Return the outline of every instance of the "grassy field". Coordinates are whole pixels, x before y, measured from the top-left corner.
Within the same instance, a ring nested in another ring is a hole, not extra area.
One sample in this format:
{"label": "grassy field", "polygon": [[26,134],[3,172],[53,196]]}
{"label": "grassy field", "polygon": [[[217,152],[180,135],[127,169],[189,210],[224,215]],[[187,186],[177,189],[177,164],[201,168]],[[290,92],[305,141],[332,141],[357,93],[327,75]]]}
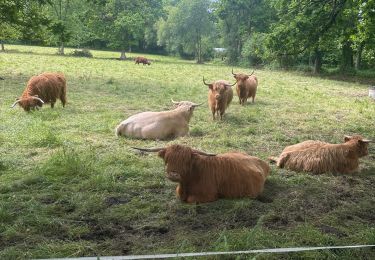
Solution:
{"label": "grassy field", "polygon": [[[202,84],[202,75],[209,81],[223,78],[232,82],[231,67],[220,64],[199,64],[170,57],[145,55],[153,60],[152,66],[135,65],[133,61],[118,61],[119,53],[94,51],[94,59],[55,56],[56,49],[20,46],[6,46],[8,52],[0,54],[0,76],[5,78],[0,84],[0,259],[11,259],[164,253],[239,250],[282,247],[375,244],[375,144],[370,144],[369,155],[361,159],[360,174],[343,176],[328,174],[317,176],[305,173],[297,173],[272,167],[272,173],[266,183],[263,196],[258,199],[219,200],[213,203],[194,205],[184,204],[175,198],[175,184],[165,178],[163,161],[153,154],[141,156],[131,151],[130,146],[147,147],[162,146],[173,143],[185,144],[209,152],[217,153],[238,150],[265,159],[278,155],[284,147],[308,139],[316,139],[336,143],[342,142],[344,134],[360,134],[370,139],[375,139],[375,102],[368,97],[368,85],[310,77],[290,72],[255,70],[260,82],[256,102],[241,107],[236,96],[223,121],[213,121],[207,103],[207,87]],[[134,113],[150,110],[160,111],[171,108],[171,99],[206,103],[196,110],[190,123],[190,136],[167,142],[115,138],[114,129],[118,123]],[[60,71],[66,74],[68,85],[68,105],[63,109],[59,100],[53,110],[47,105],[39,111],[27,113],[20,108],[9,109],[15,98],[20,96],[29,77],[45,71]],[[370,259],[375,256],[375,249],[354,249],[293,253],[280,255],[262,254],[250,256],[259,259],[283,259],[302,258],[329,259]],[[235,67],[234,72],[244,71],[250,73],[252,69]]]}

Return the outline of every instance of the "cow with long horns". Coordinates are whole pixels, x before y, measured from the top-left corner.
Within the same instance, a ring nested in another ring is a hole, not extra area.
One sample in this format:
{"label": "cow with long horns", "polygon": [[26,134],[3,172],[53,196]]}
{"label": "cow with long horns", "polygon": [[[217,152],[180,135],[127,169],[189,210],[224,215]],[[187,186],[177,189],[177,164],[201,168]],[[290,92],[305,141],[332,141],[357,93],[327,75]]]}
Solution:
{"label": "cow with long horns", "polygon": [[260,159],[240,152],[232,152],[220,154],[210,154],[185,146],[175,144],[164,148],[154,148],[150,149],[140,148],[132,148],[146,152],[158,152],[158,156],[162,158],[166,165],[166,177],[170,180],[178,183],[176,190],[177,196],[183,201],[189,203],[200,203],[211,202],[221,198],[241,198],[246,197],[255,198],[263,191],[265,181],[270,172],[270,168],[268,164]]}
{"label": "cow with long horns", "polygon": [[189,122],[193,114],[195,108],[201,105],[188,101],[184,101],[176,102],[172,100],[176,108],[168,111],[154,112],[151,111],[139,113],[131,116],[119,124],[116,128],[116,135],[144,139],[162,140],[175,138],[187,135],[189,131]]}
{"label": "cow with long horns", "polygon": [[203,81],[204,85],[209,86],[208,99],[209,106],[211,110],[213,118],[214,121],[215,119],[215,115],[220,116],[221,121],[225,112],[231,102],[233,98],[233,91],[231,87],[237,83],[230,84],[228,81],[224,80],[218,80],[212,83],[206,83],[206,82],[203,76]]}
{"label": "cow with long horns", "polygon": [[247,102],[247,99],[251,97],[252,99],[252,103],[254,103],[255,98],[258,84],[258,80],[256,76],[252,74],[255,72],[254,71],[250,74],[238,73],[234,73],[232,67],[232,73],[237,82],[236,91],[239,98],[239,103],[243,105]]}
{"label": "cow with long horns", "polygon": [[328,172],[335,173],[349,174],[357,172],[359,167],[359,158],[368,155],[368,145],[371,141],[359,135],[355,135],[353,136],[345,136],[343,144],[332,144],[320,141],[310,140],[286,147],[278,158],[274,157],[268,158],[272,161],[276,162],[278,167],[285,168],[296,171],[300,171],[311,172],[315,174],[320,174]]}
{"label": "cow with long horns", "polygon": [[65,106],[66,102],[66,80],[64,75],[60,73],[53,73],[47,72],[36,76],[31,77],[21,97],[16,99],[16,102],[10,107],[14,108],[17,104],[22,107],[25,111],[29,111],[32,109],[37,109],[45,103],[51,103],[51,108],[53,108],[55,103],[57,99],[61,100],[63,107]]}

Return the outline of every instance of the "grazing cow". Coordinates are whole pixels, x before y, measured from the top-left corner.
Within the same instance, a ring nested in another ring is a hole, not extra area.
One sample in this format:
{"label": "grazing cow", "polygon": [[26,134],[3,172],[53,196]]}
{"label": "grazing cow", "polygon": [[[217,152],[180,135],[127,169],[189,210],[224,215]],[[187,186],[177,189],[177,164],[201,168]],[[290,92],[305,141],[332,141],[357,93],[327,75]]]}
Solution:
{"label": "grazing cow", "polygon": [[230,88],[237,83],[231,84],[225,80],[218,80],[212,83],[206,83],[204,77],[203,78],[203,83],[207,86],[209,87],[208,100],[209,106],[212,112],[213,118],[214,121],[215,119],[215,114],[219,115],[220,113],[220,119],[222,120],[225,112],[233,98],[233,90]]}
{"label": "grazing cow", "polygon": [[235,74],[232,68],[232,73],[237,82],[236,90],[239,98],[239,103],[243,105],[246,103],[248,98],[251,97],[252,99],[252,103],[254,103],[254,101],[257,89],[258,83],[257,77],[253,75],[254,71],[249,75],[241,73],[237,73]]}
{"label": "grazing cow", "polygon": [[196,104],[189,101],[184,101],[176,102],[172,100],[172,101],[177,107],[173,110],[157,112],[144,112],[133,115],[119,124],[116,129],[116,136],[124,136],[145,139],[162,140],[176,138],[188,134],[189,128],[189,122],[193,114],[194,108],[202,104]]}
{"label": "grazing cow", "polygon": [[310,140],[286,147],[278,158],[272,157],[268,158],[272,161],[276,162],[278,167],[285,168],[296,171],[300,171],[311,172],[315,174],[321,174],[327,172],[348,174],[358,172],[359,158],[368,155],[368,144],[370,140],[363,139],[361,135],[355,135],[353,136],[345,136],[344,140],[345,142],[341,144],[332,144],[324,142]]}
{"label": "grazing cow", "polygon": [[146,65],[151,65],[151,63],[147,58],[143,57],[136,57],[135,60],[135,64],[137,64],[142,63],[143,65],[148,64]]}
{"label": "grazing cow", "polygon": [[57,99],[61,100],[63,107],[65,106],[66,100],[66,80],[64,75],[60,73],[53,73],[47,72],[39,75],[31,77],[27,84],[26,88],[23,93],[21,97],[16,99],[16,102],[10,107],[14,108],[16,104],[19,104],[25,111],[29,111],[36,108],[37,109],[45,103],[51,103],[51,108],[53,108],[55,103]]}
{"label": "grazing cow", "polygon": [[200,203],[211,202],[221,198],[238,198],[247,197],[256,198],[263,190],[265,181],[270,172],[270,168],[268,164],[256,157],[250,156],[244,153],[236,152],[232,152],[215,155],[196,150],[186,146],[175,144],[165,148],[155,148],[151,149],[137,148],[132,148],[148,152],[158,152],[158,156],[162,158],[166,165],[166,175],[169,180],[179,183],[176,189],[177,196],[183,201],[189,203]]}

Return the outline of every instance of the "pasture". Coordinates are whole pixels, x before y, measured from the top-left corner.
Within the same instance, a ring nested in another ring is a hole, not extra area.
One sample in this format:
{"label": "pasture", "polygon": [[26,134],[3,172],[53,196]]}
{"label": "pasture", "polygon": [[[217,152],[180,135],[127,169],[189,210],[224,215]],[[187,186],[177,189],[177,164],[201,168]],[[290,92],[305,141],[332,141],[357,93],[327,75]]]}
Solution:
{"label": "pasture", "polygon": [[[367,85],[324,79],[283,71],[254,70],[260,82],[255,103],[239,106],[236,95],[223,121],[213,121],[207,102],[208,87],[202,84],[202,76],[208,81],[223,79],[234,82],[230,67],[221,64],[209,63],[201,65],[171,57],[144,55],[152,60],[151,66],[135,65],[133,60],[119,61],[115,52],[93,51],[94,59],[55,55],[56,49],[24,46],[7,46],[8,52],[0,54],[0,76],[5,78],[0,83],[0,259],[9,259],[90,256],[240,250],[281,247],[375,244],[375,144],[370,144],[368,156],[361,159],[360,174],[343,176],[328,174],[316,176],[306,173],[298,173],[276,168],[273,164],[271,175],[266,182],[264,194],[258,199],[219,200],[213,203],[193,205],[184,204],[174,197],[176,184],[165,179],[164,162],[154,154],[142,155],[135,153],[129,146],[146,147],[163,146],[174,143],[185,144],[204,151],[216,153],[239,150],[266,160],[270,156],[278,156],[285,146],[310,139],[341,143],[344,135],[360,134],[369,139],[375,138],[375,102],[369,98]],[[117,124],[132,114],[150,110],[158,111],[172,108],[171,98],[177,101],[186,100],[205,104],[196,109],[190,122],[190,136],[170,141],[149,141],[115,137],[114,130]],[[19,107],[9,109],[15,98],[20,96],[29,78],[44,71],[60,71],[66,74],[68,89],[67,96],[68,102],[64,110],[59,99],[52,110],[48,104],[39,111],[26,113]],[[258,254],[255,259],[291,259],[297,257],[307,257],[319,259],[370,259],[375,253],[374,249],[354,249],[309,252],[278,255]],[[250,68],[233,67],[235,72],[252,72]],[[127,53],[131,58],[138,55]]]}

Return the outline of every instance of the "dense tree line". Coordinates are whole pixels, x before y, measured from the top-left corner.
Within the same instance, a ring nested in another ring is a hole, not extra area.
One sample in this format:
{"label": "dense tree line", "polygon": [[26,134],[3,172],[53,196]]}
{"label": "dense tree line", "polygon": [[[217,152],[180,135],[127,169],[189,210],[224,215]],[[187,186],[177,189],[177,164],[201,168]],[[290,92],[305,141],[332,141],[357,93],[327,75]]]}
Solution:
{"label": "dense tree line", "polygon": [[195,59],[199,64],[215,56],[214,47],[225,48],[225,54],[221,54],[229,64],[240,64],[256,66],[268,65],[286,68],[302,65],[309,65],[317,73],[321,71],[323,66],[337,67],[342,71],[349,71],[353,69],[372,68],[375,64],[375,0],[154,0],[1,0],[0,5],[0,39],[2,51],[5,47],[3,43],[19,42],[21,43],[58,46],[58,53],[64,55],[64,47],[108,49],[119,50],[121,59],[126,59],[126,52],[134,50],[152,52],[161,51],[186,58]]}

